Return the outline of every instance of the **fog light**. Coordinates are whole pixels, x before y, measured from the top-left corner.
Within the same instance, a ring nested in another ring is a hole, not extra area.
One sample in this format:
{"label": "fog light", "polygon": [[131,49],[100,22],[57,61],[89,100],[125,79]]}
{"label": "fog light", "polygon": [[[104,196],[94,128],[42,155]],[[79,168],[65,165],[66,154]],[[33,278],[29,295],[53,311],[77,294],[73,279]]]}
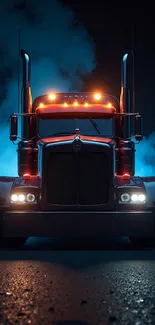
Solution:
{"label": "fog light", "polygon": [[34,194],[32,193],[28,193],[26,197],[27,202],[34,202],[36,199]]}
{"label": "fog light", "polygon": [[128,193],[125,193],[121,194],[121,201],[124,202],[129,202],[130,200],[130,195]]}

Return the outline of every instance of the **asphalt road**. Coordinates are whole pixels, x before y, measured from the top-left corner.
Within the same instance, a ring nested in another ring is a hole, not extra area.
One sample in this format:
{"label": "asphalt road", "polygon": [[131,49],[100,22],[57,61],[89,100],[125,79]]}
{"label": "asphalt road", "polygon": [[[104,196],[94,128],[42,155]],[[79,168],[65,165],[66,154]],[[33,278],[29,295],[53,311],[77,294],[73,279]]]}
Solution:
{"label": "asphalt road", "polygon": [[134,325],[149,324],[155,324],[155,250],[136,251],[132,250],[130,243],[127,239],[116,240],[99,243],[92,242],[87,245],[80,241],[73,241],[67,242],[62,240],[36,239],[29,239],[24,250],[16,251],[0,250],[0,324],[34,324],[77,325],[84,325],[89,324],[93,325],[116,324]]}

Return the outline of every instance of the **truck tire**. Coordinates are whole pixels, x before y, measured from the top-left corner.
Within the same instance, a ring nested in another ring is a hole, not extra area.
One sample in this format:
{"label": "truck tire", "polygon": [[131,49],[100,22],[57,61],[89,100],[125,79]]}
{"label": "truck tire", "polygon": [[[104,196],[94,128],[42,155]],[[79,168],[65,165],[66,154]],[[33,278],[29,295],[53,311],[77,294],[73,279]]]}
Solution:
{"label": "truck tire", "polygon": [[138,249],[152,248],[155,247],[155,238],[139,237],[129,237],[129,239],[133,247],[133,248]]}
{"label": "truck tire", "polygon": [[2,248],[13,249],[19,249],[23,248],[28,238],[26,237],[20,237],[18,238],[1,238],[1,246]]}

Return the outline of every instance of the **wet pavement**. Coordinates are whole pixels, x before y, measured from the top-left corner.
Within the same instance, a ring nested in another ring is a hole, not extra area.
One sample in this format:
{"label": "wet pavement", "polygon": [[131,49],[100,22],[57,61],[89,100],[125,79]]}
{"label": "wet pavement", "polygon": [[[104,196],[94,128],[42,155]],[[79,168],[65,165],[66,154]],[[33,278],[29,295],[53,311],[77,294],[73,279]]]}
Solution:
{"label": "wet pavement", "polygon": [[4,250],[0,250],[0,324],[29,324],[82,325],[121,324],[130,325],[155,324],[155,249],[137,251],[133,250],[130,243],[127,238],[99,242],[92,240],[87,243],[81,240],[70,240],[34,239],[30,238],[23,249],[18,251]]}

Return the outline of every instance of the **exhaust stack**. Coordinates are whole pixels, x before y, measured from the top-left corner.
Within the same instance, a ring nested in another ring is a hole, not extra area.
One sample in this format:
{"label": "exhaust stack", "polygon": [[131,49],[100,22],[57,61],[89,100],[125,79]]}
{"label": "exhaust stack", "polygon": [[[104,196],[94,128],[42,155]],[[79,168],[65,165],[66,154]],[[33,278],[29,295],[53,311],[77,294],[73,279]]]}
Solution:
{"label": "exhaust stack", "polygon": [[[120,115],[116,121],[116,127],[117,133],[120,139],[118,141],[117,153],[117,157],[116,170],[118,175],[123,175],[125,174],[134,175],[135,171],[135,147],[134,142],[131,141],[131,116]],[[132,113],[133,107],[131,110],[131,95],[130,91],[133,87],[132,81],[131,80],[132,76],[132,72],[131,71],[132,65],[129,59],[130,59],[130,56],[127,52],[123,57],[122,61],[121,74],[121,84],[120,107],[120,113],[122,113],[127,114]]]}
{"label": "exhaust stack", "polygon": [[121,79],[121,89],[120,106],[120,112],[129,113],[131,112],[130,93],[129,84],[128,62],[129,58],[129,54],[127,52],[123,57],[122,62]]}
{"label": "exhaust stack", "polygon": [[[30,82],[30,57],[27,52],[26,52],[23,50],[21,50],[21,55],[23,62],[23,74],[22,93],[22,109],[21,113],[23,114],[32,112],[32,100]],[[27,139],[29,138],[30,130],[30,122],[29,124],[30,118],[28,117],[22,117],[21,130],[21,137]]]}
{"label": "exhaust stack", "polygon": [[[120,105],[120,113],[131,113],[131,97],[130,90],[129,86],[131,85],[129,71],[129,55],[127,52],[123,57],[122,61],[121,78],[121,86]],[[123,117],[123,137],[125,138],[129,138],[131,133],[130,126],[130,117]]]}
{"label": "exhaust stack", "polygon": [[[22,139],[23,140],[18,143],[18,175],[21,176],[28,173],[31,175],[36,175],[37,173],[37,149],[35,146],[35,141],[32,139],[35,134],[35,130],[33,122],[33,117],[31,116],[22,116],[21,119],[21,135]],[[21,113],[24,114],[32,113],[32,100],[30,82],[30,58],[28,54],[28,53],[23,50],[21,50],[21,55],[23,63],[23,71],[22,94],[22,106]]]}

